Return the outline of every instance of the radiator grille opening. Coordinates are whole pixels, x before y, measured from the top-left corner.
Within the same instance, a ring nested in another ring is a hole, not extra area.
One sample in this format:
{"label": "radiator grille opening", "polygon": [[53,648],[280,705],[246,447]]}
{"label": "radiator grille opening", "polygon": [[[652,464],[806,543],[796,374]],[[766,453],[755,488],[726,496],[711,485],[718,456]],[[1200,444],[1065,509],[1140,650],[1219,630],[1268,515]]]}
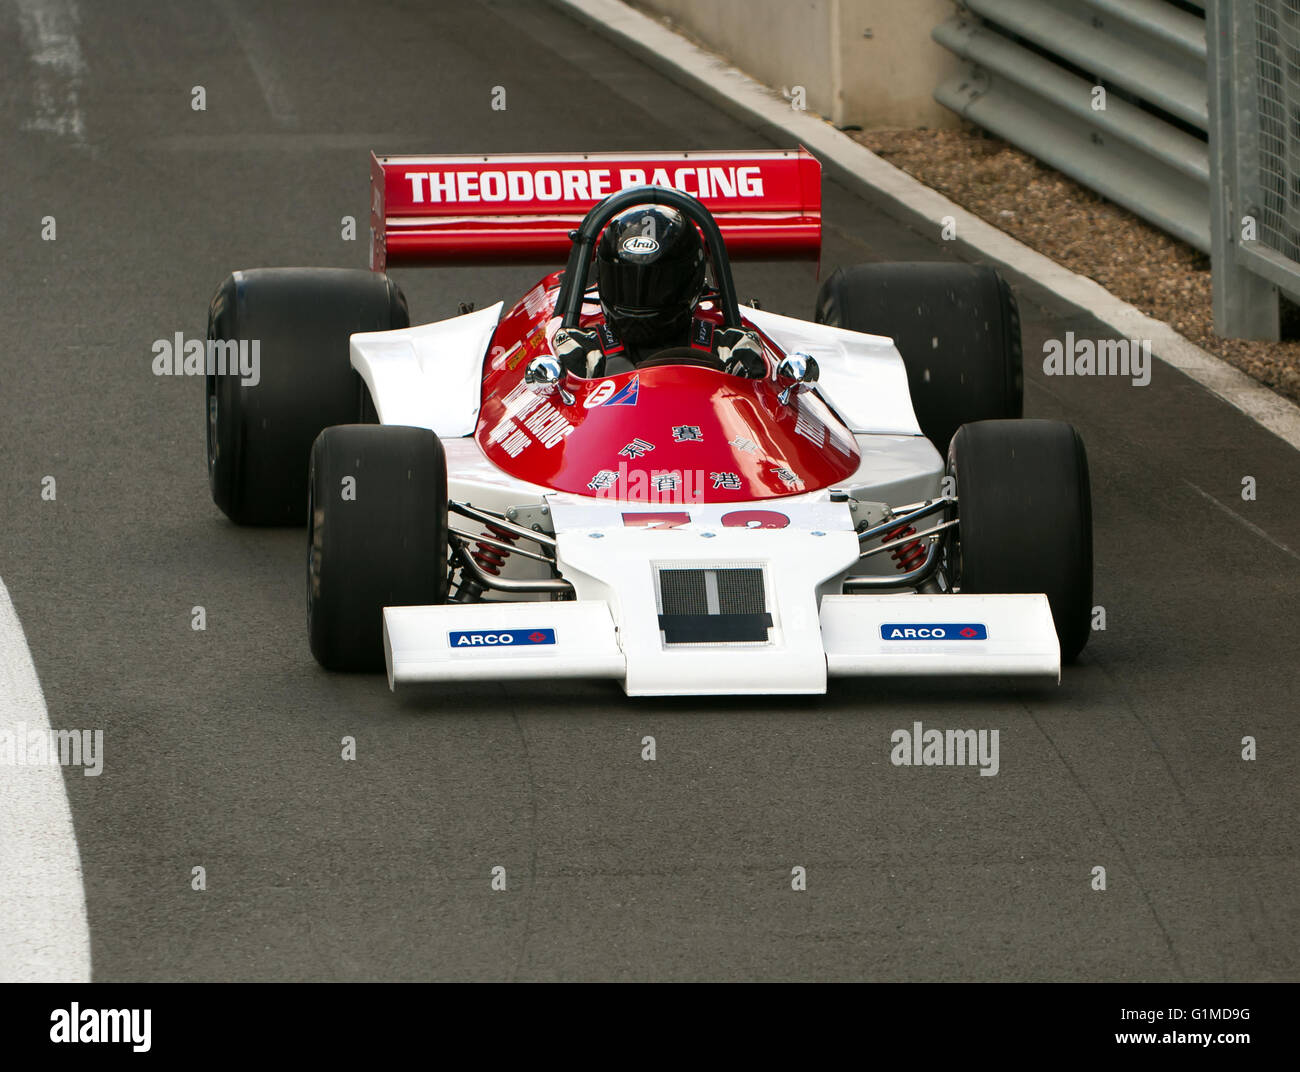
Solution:
{"label": "radiator grille opening", "polygon": [[696,644],[768,644],[772,618],[767,608],[762,567],[674,568],[658,569],[659,625],[667,645]]}

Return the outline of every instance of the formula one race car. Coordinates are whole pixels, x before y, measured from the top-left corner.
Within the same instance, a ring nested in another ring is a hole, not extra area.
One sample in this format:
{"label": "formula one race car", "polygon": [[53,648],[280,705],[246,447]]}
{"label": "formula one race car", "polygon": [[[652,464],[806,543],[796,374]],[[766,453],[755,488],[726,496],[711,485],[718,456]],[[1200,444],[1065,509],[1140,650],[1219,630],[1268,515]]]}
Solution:
{"label": "formula one race car", "polygon": [[[817,258],[821,239],[820,165],[805,152],[372,158],[372,270],[262,269],[231,274],[210,303],[207,390],[208,469],[214,501],[236,524],[307,524],[307,612],[311,653],[331,670],[387,670],[389,684],[571,677],[616,678],[630,695],[824,693],[829,675],[1007,675],[1054,676],[1084,648],[1091,627],[1092,531],[1087,461],[1079,435],[1067,423],[1023,419],[1020,326],[1012,292],[992,268],[949,263],[869,264],[835,271],[822,285],[812,323],[738,303],[729,258]],[[504,310],[501,303],[414,328],[387,265],[568,261]],[[213,353],[258,342],[262,368],[254,383],[213,363]]]}

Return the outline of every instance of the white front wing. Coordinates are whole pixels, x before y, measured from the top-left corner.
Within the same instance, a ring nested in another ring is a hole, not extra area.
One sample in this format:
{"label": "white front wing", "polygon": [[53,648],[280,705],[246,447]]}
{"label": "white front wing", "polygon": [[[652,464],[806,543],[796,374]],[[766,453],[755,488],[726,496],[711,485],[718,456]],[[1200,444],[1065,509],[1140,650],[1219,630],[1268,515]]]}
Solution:
{"label": "white front wing", "polygon": [[[418,682],[578,677],[619,679],[628,695],[823,694],[829,675],[1025,675],[1060,678],[1059,646],[1045,595],[840,595],[842,578],[860,555],[847,505],[827,502],[692,505],[659,509],[643,505],[549,496],[556,531],[558,571],[574,585],[576,600],[385,608],[384,617],[389,686]],[[760,580],[767,639],[671,641],[661,616],[666,606],[661,570],[688,571],[710,581],[696,619],[706,625],[719,611],[719,571],[747,570]],[[735,523],[751,510],[777,512],[790,520],[783,528],[744,527]],[[636,514],[689,514],[690,521],[654,522]]]}

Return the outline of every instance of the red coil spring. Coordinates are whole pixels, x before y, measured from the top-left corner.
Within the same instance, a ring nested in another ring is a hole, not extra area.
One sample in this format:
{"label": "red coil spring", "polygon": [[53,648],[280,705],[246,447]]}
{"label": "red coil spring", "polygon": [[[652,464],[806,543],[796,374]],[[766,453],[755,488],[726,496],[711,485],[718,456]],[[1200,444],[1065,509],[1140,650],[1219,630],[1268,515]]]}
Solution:
{"label": "red coil spring", "polygon": [[[511,552],[481,541],[476,543],[475,547],[471,554],[475,561],[484,572],[496,576],[500,575],[501,568]],[[497,525],[486,524],[488,534],[506,543],[513,544],[518,540],[517,535]]]}
{"label": "red coil spring", "polygon": [[[919,567],[925,560],[927,551],[919,540],[910,540],[891,549],[890,554],[895,560],[899,570],[910,571]],[[916,529],[910,525],[904,525],[886,532],[881,542],[900,541],[916,534]]]}

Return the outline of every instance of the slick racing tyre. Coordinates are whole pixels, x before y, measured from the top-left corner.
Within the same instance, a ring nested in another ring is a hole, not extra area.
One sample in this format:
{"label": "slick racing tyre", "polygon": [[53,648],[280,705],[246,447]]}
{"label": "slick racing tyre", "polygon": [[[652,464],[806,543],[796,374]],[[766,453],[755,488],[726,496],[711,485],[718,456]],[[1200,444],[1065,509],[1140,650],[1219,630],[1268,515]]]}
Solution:
{"label": "slick racing tyre", "polygon": [[384,606],[442,604],[447,587],[448,517],[446,465],[442,445],[431,430],[403,426],[347,425],[325,428],[316,439],[310,454],[307,596],[309,638],[312,654],[325,669],[345,671],[379,671],[385,667],[382,614]]}
{"label": "slick racing tyre", "polygon": [[1077,431],[1068,423],[1045,420],[995,420],[964,425],[955,435],[948,450],[948,473],[955,479],[959,522],[948,550],[949,580],[966,593],[1047,593],[1064,661],[1073,661],[1086,645],[1091,629],[1093,554],[1090,484],[1086,452]]}
{"label": "slick racing tyre", "polygon": [[1003,277],[990,266],[942,263],[876,263],[836,269],[819,290],[815,321],[859,332],[892,338],[905,363],[914,410],[922,431],[942,454],[960,425],[978,420],[1019,418],[1022,414],[1023,382],[1020,322],[1016,301]]}
{"label": "slick racing tyre", "polygon": [[213,501],[234,523],[248,525],[303,525],[306,515],[306,474],[309,451],[316,436],[326,426],[364,420],[368,393],[349,361],[350,334],[408,327],[407,303],[399,288],[383,274],[342,269],[280,268],[235,272],[218,287],[209,308],[206,388],[207,462]]}

